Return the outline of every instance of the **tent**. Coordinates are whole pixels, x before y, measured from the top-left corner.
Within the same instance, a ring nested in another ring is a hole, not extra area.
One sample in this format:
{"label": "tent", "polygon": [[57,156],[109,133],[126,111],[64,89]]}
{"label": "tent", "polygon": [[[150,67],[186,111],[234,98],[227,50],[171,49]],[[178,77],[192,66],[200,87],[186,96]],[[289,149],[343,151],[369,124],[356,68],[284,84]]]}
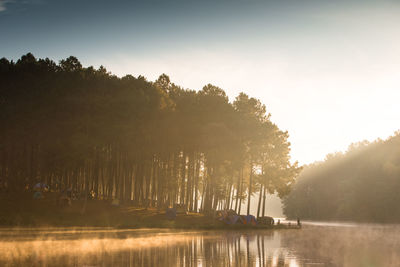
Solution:
{"label": "tent", "polygon": [[256,216],[250,215],[243,215],[241,216],[242,218],[242,223],[246,225],[257,225],[257,221],[255,217]]}
{"label": "tent", "polygon": [[252,215],[239,215],[233,210],[220,210],[222,211],[217,211],[216,213],[218,220],[230,225],[238,224],[251,225],[257,225],[257,221],[255,217]]}
{"label": "tent", "polygon": [[230,215],[227,217],[223,220],[225,223],[232,225],[231,224],[243,223],[241,221],[241,217],[238,215]]}
{"label": "tent", "polygon": [[35,184],[33,188],[36,191],[47,191],[49,188],[50,187],[46,184],[40,182],[36,184]]}
{"label": "tent", "polygon": [[258,222],[261,224],[266,225],[274,225],[274,221],[273,217],[267,216],[262,217],[258,218]]}

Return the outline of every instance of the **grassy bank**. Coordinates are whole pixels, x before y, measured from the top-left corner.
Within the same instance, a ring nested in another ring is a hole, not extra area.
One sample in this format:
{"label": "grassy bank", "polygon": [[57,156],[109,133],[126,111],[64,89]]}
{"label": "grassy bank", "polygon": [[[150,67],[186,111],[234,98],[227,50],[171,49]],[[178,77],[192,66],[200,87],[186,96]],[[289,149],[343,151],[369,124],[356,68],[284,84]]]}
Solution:
{"label": "grassy bank", "polygon": [[[147,209],[121,205],[118,207],[112,206],[109,201],[97,200],[87,200],[89,201],[79,200],[73,201],[71,206],[67,206],[62,208],[57,205],[55,200],[55,196],[48,194],[45,199],[33,200],[31,194],[25,194],[18,197],[2,196],[0,204],[0,226],[7,226],[41,227],[68,226],[107,227],[128,228],[165,228],[188,229],[239,229],[248,228],[251,226],[239,225],[229,226],[210,217],[198,213],[178,214],[175,220],[168,220],[165,215],[164,211],[158,211],[154,208]],[[277,228],[286,228],[284,225],[271,227],[258,225],[256,228],[268,229]]]}

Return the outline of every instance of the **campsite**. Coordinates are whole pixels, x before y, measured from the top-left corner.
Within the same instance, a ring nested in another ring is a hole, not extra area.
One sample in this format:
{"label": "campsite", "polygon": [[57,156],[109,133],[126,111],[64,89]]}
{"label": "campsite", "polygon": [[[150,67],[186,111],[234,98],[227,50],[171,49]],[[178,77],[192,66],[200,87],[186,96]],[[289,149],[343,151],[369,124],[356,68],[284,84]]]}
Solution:
{"label": "campsite", "polygon": [[331,0],[150,0],[111,1],[103,0],[0,0],[0,266],[81,267],[159,266],[178,267],[400,267],[400,0]]}
{"label": "campsite", "polygon": [[257,218],[251,215],[238,215],[232,210],[215,211],[212,213],[188,212],[181,208],[168,208],[161,210],[154,208],[135,207],[131,205],[121,204],[115,200],[98,200],[87,198],[79,198],[69,191],[61,193],[51,192],[47,188],[40,191],[28,192],[21,194],[17,197],[12,197],[2,198],[0,203],[0,226],[7,227],[59,227],[79,227],[83,226],[96,227],[135,228],[160,228],[183,229],[214,229],[218,230],[241,229],[294,229],[299,227],[295,224],[273,222],[273,218],[266,216],[262,218]]}

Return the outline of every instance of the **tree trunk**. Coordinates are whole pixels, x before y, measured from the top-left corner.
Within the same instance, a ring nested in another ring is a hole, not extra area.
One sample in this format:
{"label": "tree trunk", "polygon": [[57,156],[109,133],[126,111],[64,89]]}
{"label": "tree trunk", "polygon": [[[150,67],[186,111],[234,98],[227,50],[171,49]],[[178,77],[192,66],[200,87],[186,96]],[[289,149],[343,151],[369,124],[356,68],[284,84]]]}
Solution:
{"label": "tree trunk", "polygon": [[248,198],[247,215],[251,214],[250,213],[251,200],[252,188],[252,180],[253,174],[252,167],[252,163],[250,160],[250,172],[249,183],[248,194]]}
{"label": "tree trunk", "polygon": [[266,216],[265,215],[265,210],[266,196],[266,188],[264,185],[263,196],[263,202],[262,213],[262,217]]}
{"label": "tree trunk", "polygon": [[257,218],[259,218],[261,205],[262,196],[263,194],[262,195],[263,191],[263,186],[261,183],[260,187],[259,198],[257,210]]}

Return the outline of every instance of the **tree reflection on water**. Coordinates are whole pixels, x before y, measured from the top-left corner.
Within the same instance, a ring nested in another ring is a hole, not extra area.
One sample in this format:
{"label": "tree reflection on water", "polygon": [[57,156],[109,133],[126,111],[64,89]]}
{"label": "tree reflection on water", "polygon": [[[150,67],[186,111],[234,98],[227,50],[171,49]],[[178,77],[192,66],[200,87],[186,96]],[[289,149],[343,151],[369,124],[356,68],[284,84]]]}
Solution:
{"label": "tree reflection on water", "polygon": [[157,233],[153,232],[127,231],[70,231],[44,231],[32,234],[28,231],[12,232],[7,235],[3,235],[0,244],[0,265],[13,266],[157,266],[297,266],[294,256],[290,254],[288,250],[280,247],[281,240],[279,232],[268,231],[264,232],[252,232],[238,233],[233,231],[223,232],[165,232]]}
{"label": "tree reflection on water", "polygon": [[399,240],[400,228],[396,226],[336,227],[306,226],[300,230],[264,231],[247,231],[239,233],[235,231],[220,232],[216,231],[193,231],[189,232],[158,230],[90,230],[80,229],[24,230],[6,229],[0,230],[0,266],[169,266],[267,266],[271,267],[340,266],[399,266],[400,260],[400,244]]}

